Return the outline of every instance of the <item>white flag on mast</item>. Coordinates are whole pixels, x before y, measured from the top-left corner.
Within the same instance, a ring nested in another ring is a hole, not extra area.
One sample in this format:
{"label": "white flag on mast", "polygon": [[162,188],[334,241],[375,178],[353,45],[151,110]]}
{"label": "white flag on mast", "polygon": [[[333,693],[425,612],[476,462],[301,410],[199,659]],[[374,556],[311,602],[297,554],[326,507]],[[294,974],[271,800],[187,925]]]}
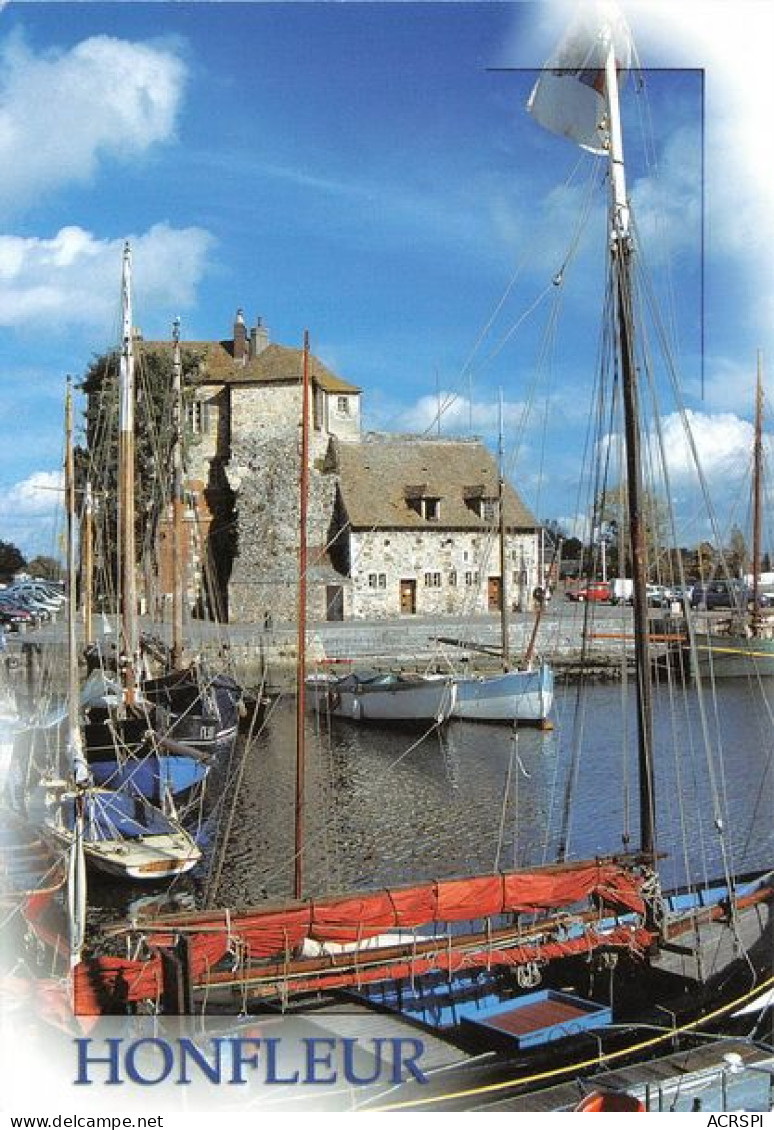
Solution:
{"label": "white flag on mast", "polygon": [[568,138],[593,153],[602,154],[608,150],[607,137],[605,85],[605,64],[612,36],[619,71],[629,68],[631,55],[631,42],[628,30],[620,14],[612,16],[607,6],[604,12],[585,12],[577,19],[544,68],[528,99],[527,108],[537,122],[549,131]]}

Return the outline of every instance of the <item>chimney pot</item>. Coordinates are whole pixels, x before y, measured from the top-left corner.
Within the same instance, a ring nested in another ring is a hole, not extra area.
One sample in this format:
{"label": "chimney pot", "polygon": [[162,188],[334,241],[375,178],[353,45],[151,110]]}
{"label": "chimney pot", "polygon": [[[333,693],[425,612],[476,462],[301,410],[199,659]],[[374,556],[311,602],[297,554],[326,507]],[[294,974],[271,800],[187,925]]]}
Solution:
{"label": "chimney pot", "polygon": [[251,331],[251,353],[253,357],[257,356],[266,349],[269,344],[269,335],[268,328],[263,324],[263,320],[261,316],[257,316],[255,326]]}
{"label": "chimney pot", "polygon": [[243,311],[240,307],[236,313],[233,332],[233,351],[234,359],[240,361],[244,362],[247,350],[247,333],[244,321]]}

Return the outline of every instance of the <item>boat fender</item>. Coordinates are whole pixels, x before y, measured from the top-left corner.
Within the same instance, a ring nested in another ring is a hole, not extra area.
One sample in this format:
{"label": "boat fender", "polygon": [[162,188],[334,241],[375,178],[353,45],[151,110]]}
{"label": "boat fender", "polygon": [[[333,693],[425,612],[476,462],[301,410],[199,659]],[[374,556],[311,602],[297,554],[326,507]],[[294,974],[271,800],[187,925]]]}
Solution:
{"label": "boat fender", "polygon": [[353,719],[359,720],[361,715],[361,703],[359,698],[353,698],[352,709],[352,715]]}

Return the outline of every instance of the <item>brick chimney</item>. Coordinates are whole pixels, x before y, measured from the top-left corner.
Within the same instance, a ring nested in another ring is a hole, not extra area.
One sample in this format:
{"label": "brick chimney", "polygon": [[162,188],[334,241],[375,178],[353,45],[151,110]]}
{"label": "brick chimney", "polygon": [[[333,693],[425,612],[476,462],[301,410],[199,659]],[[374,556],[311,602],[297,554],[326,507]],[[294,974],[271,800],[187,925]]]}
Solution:
{"label": "brick chimney", "polygon": [[256,320],[256,325],[251,331],[251,356],[257,356],[266,349],[269,343],[269,335],[268,328],[264,326],[262,318],[259,315]]}
{"label": "brick chimney", "polygon": [[233,331],[233,353],[234,359],[243,363],[246,359],[247,355],[247,332],[242,309],[237,309]]}

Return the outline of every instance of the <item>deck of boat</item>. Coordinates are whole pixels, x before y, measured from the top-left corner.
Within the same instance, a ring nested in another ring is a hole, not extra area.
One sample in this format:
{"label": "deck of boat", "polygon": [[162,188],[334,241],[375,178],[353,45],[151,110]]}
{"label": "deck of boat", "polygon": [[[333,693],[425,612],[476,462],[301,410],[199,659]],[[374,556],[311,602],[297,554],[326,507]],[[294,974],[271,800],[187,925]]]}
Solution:
{"label": "deck of boat", "polygon": [[[471,1061],[460,1065],[453,1071],[431,1076],[428,1085],[414,1088],[410,1099],[407,1088],[384,1095],[382,1102],[367,1101],[366,1109],[430,1112],[467,1111],[508,1113],[527,1112],[539,1113],[572,1111],[584,1096],[595,1090],[608,1090],[630,1094],[642,1100],[648,1111],[665,1111],[690,1109],[694,1096],[699,1098],[704,1110],[723,1110],[723,1090],[727,1090],[728,1109],[739,1109],[731,1104],[741,1101],[755,1104],[753,1109],[766,1109],[770,1099],[771,1074],[774,1069],[773,1058],[747,1042],[729,1038],[688,1050],[578,1079],[572,1079],[540,1089],[517,1090],[519,1078],[525,1079],[530,1073],[517,1063],[495,1065]],[[733,1073],[724,1057],[730,1053],[738,1055],[746,1068],[753,1064],[757,1070]],[[745,1085],[745,1096],[740,1100],[739,1091],[742,1079]]]}

